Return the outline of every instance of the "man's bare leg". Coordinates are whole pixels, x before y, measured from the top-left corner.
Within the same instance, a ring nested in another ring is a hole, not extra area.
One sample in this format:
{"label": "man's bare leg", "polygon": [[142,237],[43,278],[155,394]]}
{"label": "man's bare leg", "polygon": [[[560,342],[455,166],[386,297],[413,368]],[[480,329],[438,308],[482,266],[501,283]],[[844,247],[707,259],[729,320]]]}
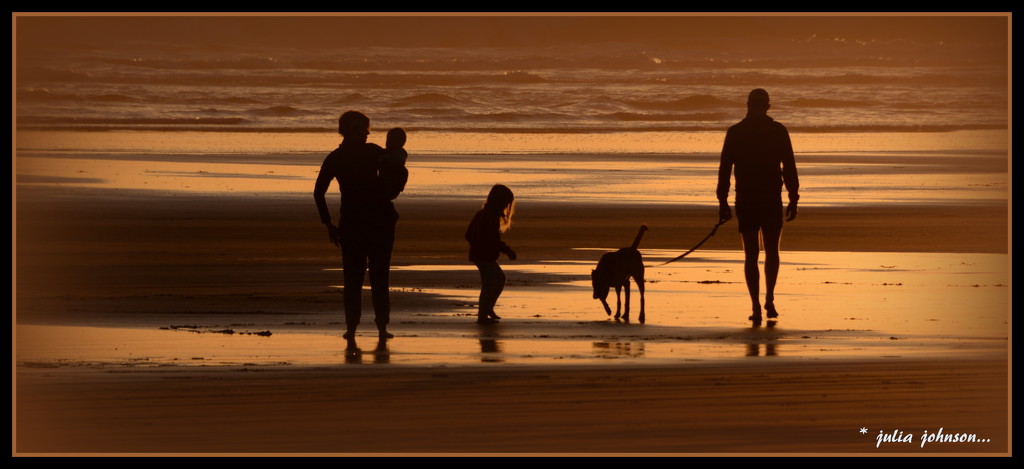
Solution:
{"label": "man's bare leg", "polygon": [[766,287],[765,308],[768,318],[774,318],[779,317],[774,305],[774,290],[776,285],[780,264],[780,252],[781,228],[777,231],[771,232],[762,232],[765,255],[765,267]]}
{"label": "man's bare leg", "polygon": [[760,239],[759,230],[752,230],[750,231],[741,233],[745,257],[744,264],[744,271],[746,282],[752,305],[752,314],[750,319],[757,320],[761,318],[761,305],[759,301],[759,273],[758,260],[760,248],[759,243]]}

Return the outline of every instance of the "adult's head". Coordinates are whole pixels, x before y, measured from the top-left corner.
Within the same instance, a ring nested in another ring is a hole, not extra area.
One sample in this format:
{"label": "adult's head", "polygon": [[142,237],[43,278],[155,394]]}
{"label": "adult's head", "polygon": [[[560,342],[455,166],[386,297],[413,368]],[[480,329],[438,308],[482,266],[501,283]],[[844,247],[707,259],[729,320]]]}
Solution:
{"label": "adult's head", "polygon": [[748,109],[748,113],[761,114],[766,113],[770,107],[770,101],[768,93],[766,90],[758,88],[751,91],[748,95],[747,105]]}
{"label": "adult's head", "polygon": [[357,111],[347,111],[340,116],[339,121],[339,128],[338,132],[347,139],[352,139],[365,141],[369,133],[370,122],[368,117],[362,113]]}

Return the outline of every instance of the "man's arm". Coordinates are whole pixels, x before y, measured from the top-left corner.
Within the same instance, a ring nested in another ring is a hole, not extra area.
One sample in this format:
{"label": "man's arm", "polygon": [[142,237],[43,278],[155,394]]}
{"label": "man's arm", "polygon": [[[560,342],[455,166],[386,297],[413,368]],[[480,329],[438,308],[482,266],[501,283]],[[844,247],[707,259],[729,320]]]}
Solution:
{"label": "man's arm", "polygon": [[797,203],[799,199],[799,181],[792,144],[788,132],[784,130],[784,138],[782,158],[782,171],[783,181],[788,193],[789,203],[786,209],[786,221],[792,221],[797,215]]}
{"label": "man's arm", "polygon": [[734,144],[731,137],[731,129],[726,135],[721,155],[720,164],[718,174],[718,182],[716,191],[716,195],[719,202],[720,212],[719,223],[723,223],[731,219],[731,210],[728,204],[728,199],[733,162],[733,150]]}

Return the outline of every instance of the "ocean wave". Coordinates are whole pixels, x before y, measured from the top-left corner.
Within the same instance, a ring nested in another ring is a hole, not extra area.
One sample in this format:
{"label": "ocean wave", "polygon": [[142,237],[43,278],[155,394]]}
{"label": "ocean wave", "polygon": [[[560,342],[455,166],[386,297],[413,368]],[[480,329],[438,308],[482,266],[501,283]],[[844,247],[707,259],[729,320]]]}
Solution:
{"label": "ocean wave", "polygon": [[587,112],[595,112],[599,111],[610,112],[626,112],[634,109],[632,105],[621,100],[607,96],[599,95],[601,96],[592,96],[583,100],[557,103],[551,107],[558,108],[563,108],[583,110]]}
{"label": "ocean wave", "polygon": [[83,101],[102,102],[130,102],[139,101],[140,99],[136,97],[116,93],[92,95],[88,95],[65,93],[55,93],[46,88],[26,88],[17,90],[17,97],[19,100],[34,101],[52,101],[57,102],[64,101],[79,102]]}
{"label": "ocean wave", "polygon": [[260,116],[283,117],[289,117],[319,114],[315,112],[296,108],[291,106],[274,106],[268,108],[252,109],[246,112],[252,115]]}
{"label": "ocean wave", "polygon": [[59,82],[69,82],[84,81],[93,79],[93,74],[85,72],[47,67],[27,66],[29,67],[18,67],[16,70],[17,80],[22,83],[31,82],[46,82],[50,81]]}
{"label": "ocean wave", "polygon": [[669,122],[674,121],[713,122],[736,118],[736,114],[724,113],[706,113],[672,114],[642,113],[628,112],[618,112],[600,116],[615,120],[629,122]]}
{"label": "ocean wave", "polygon": [[220,57],[200,59],[185,59],[159,58],[139,56],[126,57],[128,58],[114,57],[105,57],[97,58],[96,61],[110,65],[126,66],[162,70],[247,70],[276,69],[288,66],[277,59],[273,57]]}
{"label": "ocean wave", "polygon": [[120,94],[102,94],[104,95],[88,96],[87,99],[100,102],[132,102],[140,100],[135,97],[128,96]]}
{"label": "ocean wave", "polygon": [[503,123],[516,123],[529,124],[533,122],[540,122],[549,123],[559,121],[563,122],[572,118],[571,115],[556,113],[547,113],[538,111],[524,112],[519,112],[509,111],[507,112],[501,112],[472,114],[467,121],[483,124],[496,122]]}
{"label": "ocean wave", "polygon": [[371,112],[375,120],[393,120],[397,121],[408,120],[415,120],[422,119],[425,115],[430,120],[434,120],[450,118],[464,118],[468,116],[473,116],[474,114],[462,108],[413,107],[402,107],[398,108],[394,108],[389,111]]}
{"label": "ocean wave", "polygon": [[[124,120],[120,122],[105,122],[85,120],[18,120],[17,130],[82,131],[119,131],[210,132],[310,133],[329,133],[336,130],[328,125],[285,126],[272,124],[258,125],[239,125],[252,123],[234,119],[210,119],[200,120],[201,124],[192,119],[170,119]],[[471,123],[439,123],[402,125],[409,132],[482,132],[500,134],[535,133],[557,133],[578,134],[620,132],[642,133],[647,132],[724,132],[731,123],[704,123],[681,120],[671,124],[663,121],[639,122],[631,125],[618,123],[580,124],[550,121],[543,122],[511,120],[507,122]],[[787,125],[791,134],[800,133],[938,133],[968,130],[1006,130],[1007,126],[980,124],[952,125],[907,125],[850,125],[820,126]]]}
{"label": "ocean wave", "polygon": [[179,126],[184,129],[193,127],[200,128],[204,126],[214,125],[225,126],[223,125],[238,126],[248,124],[249,120],[242,118],[206,118],[202,117],[190,118],[98,118],[76,117],[26,117],[18,116],[17,123],[18,127],[31,126],[35,128],[46,127],[63,128],[69,126],[82,126],[103,127],[111,129],[123,129],[127,127],[159,125],[170,125]]}
{"label": "ocean wave", "polygon": [[884,73],[875,74],[851,73],[821,75],[815,73],[777,77],[767,77],[766,82],[787,85],[867,85],[890,86],[900,83],[913,86],[937,86],[970,85],[985,81],[997,80],[1001,79],[987,74],[937,73],[933,71],[926,71],[919,67],[907,67],[903,68],[895,68]]}
{"label": "ocean wave", "polygon": [[880,103],[869,101],[839,100],[823,98],[821,99],[808,99],[804,98],[800,99],[789,100],[785,102],[785,106],[813,108],[830,108],[869,107],[882,105]]}
{"label": "ocean wave", "polygon": [[712,95],[702,94],[667,101],[627,101],[627,103],[638,108],[645,109],[675,110],[711,109],[726,107],[735,107],[735,103],[727,101]]}
{"label": "ocean wave", "polygon": [[[30,67],[28,71],[18,71],[18,82],[35,87],[48,87],[52,83],[75,83],[84,82],[114,86],[123,85],[155,86],[168,85],[188,86],[200,83],[207,86],[245,87],[267,87],[274,86],[362,88],[400,88],[429,86],[450,87],[489,85],[543,84],[585,86],[596,82],[608,86],[744,86],[751,83],[760,86],[815,86],[866,85],[889,86],[904,84],[919,86],[1005,86],[1005,73],[1000,74],[998,70],[975,70],[970,73],[955,70],[941,71],[919,67],[896,67],[875,73],[865,72],[838,73],[829,69],[813,68],[786,70],[786,74],[742,68],[723,70],[704,67],[661,70],[633,69],[627,71],[608,65],[601,65],[602,74],[595,75],[594,69],[576,67],[565,62],[547,68],[482,71],[456,70],[433,73],[411,72],[405,69],[364,71],[353,70],[277,69],[256,73],[245,70],[212,68],[206,69],[168,70],[164,73],[143,72],[128,70],[94,70],[87,72]],[[711,102],[704,105],[722,104]]]}
{"label": "ocean wave", "polygon": [[[231,104],[253,104],[261,102],[253,98],[241,97],[227,97],[225,98],[214,98],[212,102],[217,102]],[[210,102],[212,100],[205,98],[201,101],[206,102]]]}
{"label": "ocean wave", "polygon": [[93,132],[120,131],[182,132],[219,132],[242,133],[327,133],[336,132],[336,126],[333,130],[323,126],[315,127],[289,127],[277,126],[255,127],[238,127],[231,125],[217,125],[195,126],[151,124],[127,124],[113,126],[101,125],[49,124],[44,125],[36,124],[23,124],[19,123],[17,129],[27,131],[70,131]]}
{"label": "ocean wave", "polygon": [[424,93],[397,99],[389,105],[394,106],[434,105],[458,105],[467,104],[466,100],[460,99],[440,93]]}
{"label": "ocean wave", "polygon": [[927,125],[906,124],[886,125],[849,125],[815,126],[792,125],[786,126],[790,132],[817,133],[841,133],[864,132],[892,132],[927,133],[948,132],[966,130],[995,130],[1006,129],[1006,125],[994,124],[987,124]]}
{"label": "ocean wave", "polygon": [[[139,49],[116,58],[113,51],[88,50],[70,60],[43,54],[31,60],[18,56],[17,128],[216,130],[276,132],[329,132],[336,126],[337,112],[353,109],[362,110],[376,122],[430,130],[500,132],[587,132],[724,130],[744,116],[746,92],[759,86],[770,90],[774,99],[773,113],[792,130],[807,132],[905,131],[914,132],[999,128],[1005,123],[1009,94],[1005,68],[985,66],[926,66],[911,60],[869,62],[836,54],[812,52],[758,56],[738,44],[734,47],[639,51],[635,47],[408,49],[369,48],[323,51],[268,49],[264,53],[231,50]],[[102,54],[107,61],[92,60]]]}
{"label": "ocean wave", "polygon": [[169,104],[197,104],[208,105],[212,104],[233,105],[245,105],[262,104],[264,101],[246,97],[217,97],[213,96],[193,97],[183,97],[178,96],[174,93],[170,93],[166,95],[157,95],[147,96],[145,101],[154,103]]}
{"label": "ocean wave", "polygon": [[81,96],[64,93],[55,93],[46,88],[23,88],[17,90],[16,96],[19,101],[31,100],[50,101],[82,100]]}
{"label": "ocean wave", "polygon": [[323,81],[361,86],[390,87],[425,86],[462,86],[480,84],[519,84],[542,83],[549,81],[543,77],[532,73],[521,71],[485,73],[455,73],[451,72],[439,73],[411,73],[404,71],[397,71],[392,73],[383,72],[354,74],[338,74],[322,77]]}
{"label": "ocean wave", "polygon": [[344,96],[339,97],[329,102],[328,104],[333,105],[347,105],[366,102],[370,99],[363,94],[359,93],[351,93]]}
{"label": "ocean wave", "polygon": [[548,81],[548,80],[535,74],[526,71],[516,70],[518,71],[506,72],[503,76],[507,82],[518,83],[542,83]]}

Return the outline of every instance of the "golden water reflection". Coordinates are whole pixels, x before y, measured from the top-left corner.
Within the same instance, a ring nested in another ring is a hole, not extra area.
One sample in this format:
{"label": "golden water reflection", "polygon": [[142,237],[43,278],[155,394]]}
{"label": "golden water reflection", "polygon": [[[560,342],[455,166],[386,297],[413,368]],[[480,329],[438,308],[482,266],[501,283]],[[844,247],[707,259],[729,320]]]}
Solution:
{"label": "golden water reflection", "polygon": [[[133,153],[152,154],[286,154],[325,153],[338,144],[341,138],[330,129],[325,128],[323,132],[218,132],[108,131],[104,132],[19,130],[16,134],[17,149],[28,151],[98,152],[117,154]],[[419,131],[410,133],[409,149],[415,154],[438,155],[466,154],[581,153],[619,154],[626,153],[657,153],[666,154],[715,153],[720,151],[725,130],[717,131],[550,133],[444,132]],[[885,151],[936,151],[961,150],[1006,151],[1010,132],[1003,130],[969,130],[950,132],[886,132],[792,133],[794,148],[801,152]],[[384,133],[372,129],[368,141],[384,146]]]}
{"label": "golden water reflection", "polygon": [[[663,338],[621,338],[595,339],[449,336],[444,337],[398,336],[385,343],[369,335],[346,342],[338,333],[281,333],[265,338],[225,336],[221,334],[189,334],[181,331],[63,326],[19,326],[18,365],[32,367],[129,367],[140,368],[226,366],[256,367],[269,366],[383,365],[458,366],[477,364],[526,365],[592,364],[612,362],[625,364],[648,365],[727,360],[757,357],[782,357],[804,360],[907,356],[934,357],[997,353],[1006,342],[979,342],[948,347],[949,341],[921,338],[895,342],[871,333],[863,334],[832,331],[816,331],[813,336],[783,333],[773,338],[756,338],[740,333],[684,340]],[[36,348],[30,344],[45,340],[49,346]],[[89,340],[79,340],[82,335],[90,336]]]}
{"label": "golden water reflection", "polygon": [[[1008,337],[1009,287],[1009,256],[1002,254],[831,252],[784,251],[775,297],[782,317],[761,325],[760,330],[868,330],[891,336],[973,337],[1004,338]],[[711,250],[700,251],[674,264],[652,267],[680,253],[668,250],[641,249],[648,267],[646,271],[647,326],[687,328],[697,327],[730,328],[748,326],[749,304],[742,272],[743,252]],[[599,302],[592,299],[589,273],[603,249],[593,248],[595,261],[556,261],[541,263],[503,263],[509,282],[498,303],[499,314],[510,319],[525,321],[562,321],[571,332],[573,323],[599,321],[609,328],[617,326],[609,321]],[[474,284],[459,288],[435,289],[430,291],[472,306],[478,294]],[[395,266],[394,273],[465,270],[469,272],[472,266],[441,265]]]}
{"label": "golden water reflection", "polygon": [[[409,182],[399,203],[422,198],[441,197],[478,197],[497,181],[515,187],[517,199],[525,201],[715,204],[714,189],[718,163],[714,153],[689,155],[674,153],[658,155],[410,155],[407,165],[410,172]],[[29,153],[16,157],[17,185],[145,190],[254,196],[270,194],[306,196],[310,192],[324,154],[203,156],[96,157]],[[810,205],[1003,202],[1009,199],[1009,176],[1005,154],[996,154],[830,154],[798,154],[801,177],[801,204]]]}

